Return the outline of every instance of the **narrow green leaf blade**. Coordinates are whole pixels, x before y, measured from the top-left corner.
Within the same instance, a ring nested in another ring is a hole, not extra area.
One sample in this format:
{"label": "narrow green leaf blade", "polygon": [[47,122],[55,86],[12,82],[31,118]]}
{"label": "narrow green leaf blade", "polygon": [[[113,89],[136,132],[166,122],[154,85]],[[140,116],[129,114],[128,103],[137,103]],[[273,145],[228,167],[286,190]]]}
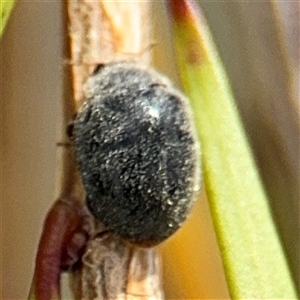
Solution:
{"label": "narrow green leaf blade", "polygon": [[1,0],[0,7],[1,20],[0,27],[0,38],[1,38],[10,15],[15,2],[14,1],[14,0],[7,1],[5,0]]}
{"label": "narrow green leaf blade", "polygon": [[204,177],[212,214],[220,248],[229,289],[233,299],[293,299],[297,298],[284,253],[269,209],[268,202],[243,129],[226,76],[203,17],[188,0],[169,0],[174,22],[175,44],[179,68],[185,90],[190,97],[202,146],[202,158],[204,166]]}

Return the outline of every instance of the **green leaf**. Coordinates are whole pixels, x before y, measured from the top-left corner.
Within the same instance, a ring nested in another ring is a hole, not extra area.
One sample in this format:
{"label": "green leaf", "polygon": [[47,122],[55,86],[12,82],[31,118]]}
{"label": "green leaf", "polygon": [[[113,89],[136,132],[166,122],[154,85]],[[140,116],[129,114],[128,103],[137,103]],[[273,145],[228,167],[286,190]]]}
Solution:
{"label": "green leaf", "polygon": [[228,81],[203,16],[196,9],[193,2],[186,0],[168,0],[172,12],[177,58],[184,88],[190,98],[202,147],[203,172],[212,215],[222,257],[229,290],[233,299],[293,299],[297,298],[294,286],[287,263],[273,220],[266,195],[264,190],[241,123]]}
{"label": "green leaf", "polygon": [[14,0],[7,1],[3,0],[1,0],[0,7],[1,18],[0,31],[0,38],[1,38],[10,15],[12,11],[12,9],[14,5]]}

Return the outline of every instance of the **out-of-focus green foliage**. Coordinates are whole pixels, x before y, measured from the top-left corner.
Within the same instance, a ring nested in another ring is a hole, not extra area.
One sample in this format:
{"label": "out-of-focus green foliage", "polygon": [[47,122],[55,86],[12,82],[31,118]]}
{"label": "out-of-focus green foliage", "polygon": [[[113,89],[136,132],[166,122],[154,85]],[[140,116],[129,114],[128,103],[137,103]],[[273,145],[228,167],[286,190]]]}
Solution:
{"label": "out-of-focus green foliage", "polygon": [[300,9],[299,2],[291,1],[269,0],[261,2],[252,1],[244,2],[210,2],[198,0],[204,12],[226,69],[245,128],[261,175],[269,198],[270,205],[294,279],[300,292],[300,224],[299,220],[300,204],[300,195],[299,191],[300,181],[300,107],[299,103],[300,95],[300,51],[300,28],[299,23]]}
{"label": "out-of-focus green foliage", "polygon": [[10,15],[12,11],[12,9],[14,5],[14,1],[12,0],[8,1],[4,0],[1,0],[0,7],[1,20],[0,29],[0,38],[1,38],[8,20]]}
{"label": "out-of-focus green foliage", "polygon": [[270,211],[267,198],[263,188],[246,138],[243,130],[226,76],[203,16],[196,13],[192,2],[186,1],[169,0],[173,12],[175,39],[175,45],[178,59],[178,63],[184,87],[191,100],[200,139],[202,143],[202,156],[204,167],[204,176],[212,214],[223,260],[227,280],[232,299],[293,299],[297,298],[284,253]]}

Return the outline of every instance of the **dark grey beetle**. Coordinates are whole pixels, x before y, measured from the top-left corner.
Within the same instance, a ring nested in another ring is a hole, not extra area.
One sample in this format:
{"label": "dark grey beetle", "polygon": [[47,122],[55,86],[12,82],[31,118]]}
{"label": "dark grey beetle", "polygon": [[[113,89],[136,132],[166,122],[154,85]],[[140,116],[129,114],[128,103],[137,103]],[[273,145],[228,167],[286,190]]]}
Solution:
{"label": "dark grey beetle", "polygon": [[181,93],[174,89],[167,79],[153,71],[140,67],[132,62],[113,62],[98,67],[88,81],[85,88],[85,102],[74,121],[73,135],[76,156],[86,192],[88,206],[94,216],[107,228],[132,243],[144,246],[149,246],[157,244],[169,237],[178,229],[186,218],[196,198],[200,185],[199,147],[188,101]]}

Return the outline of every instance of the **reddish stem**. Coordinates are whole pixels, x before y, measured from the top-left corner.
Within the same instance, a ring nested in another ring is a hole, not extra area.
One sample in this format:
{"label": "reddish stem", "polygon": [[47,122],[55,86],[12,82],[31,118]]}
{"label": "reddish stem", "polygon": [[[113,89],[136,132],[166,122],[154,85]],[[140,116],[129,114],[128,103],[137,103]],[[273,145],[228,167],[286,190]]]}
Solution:
{"label": "reddish stem", "polygon": [[194,0],[179,0],[181,1],[175,0],[168,0],[167,2],[170,9],[173,17],[175,21],[184,22],[188,20],[193,19],[194,19],[197,15],[198,19],[201,14],[197,5]]}
{"label": "reddish stem", "polygon": [[46,217],[36,259],[36,263],[33,287],[32,292],[36,300],[47,300],[60,298],[60,275],[62,271],[72,268],[80,259],[84,251],[86,242],[88,238],[88,231],[89,227],[88,220],[88,215],[84,205],[78,199],[70,197],[71,198],[61,198],[56,201]]}

